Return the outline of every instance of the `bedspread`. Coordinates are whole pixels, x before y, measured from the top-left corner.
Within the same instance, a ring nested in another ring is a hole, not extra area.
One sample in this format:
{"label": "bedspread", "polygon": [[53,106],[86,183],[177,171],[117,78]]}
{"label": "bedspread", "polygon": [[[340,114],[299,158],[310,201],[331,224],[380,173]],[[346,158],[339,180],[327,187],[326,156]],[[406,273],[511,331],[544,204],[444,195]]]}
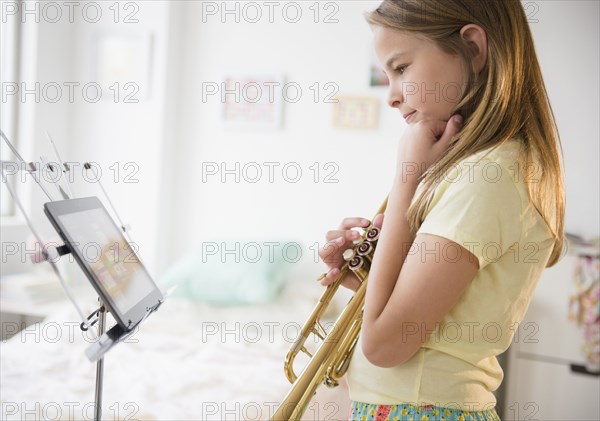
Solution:
{"label": "bedspread", "polygon": [[[292,282],[275,302],[266,305],[252,306],[218,307],[170,297],[157,313],[147,319],[140,330],[108,352],[105,359],[103,394],[103,420],[267,420],[291,387],[283,372],[283,358],[316,302],[316,290]],[[85,358],[85,350],[94,339],[79,330],[75,310],[66,308],[41,322],[29,327],[1,345],[0,356],[0,398],[2,405],[2,419],[11,420],[36,419],[93,419],[94,409],[95,364]],[[334,389],[321,387],[305,413],[304,419],[346,419],[349,403],[344,383]]]}

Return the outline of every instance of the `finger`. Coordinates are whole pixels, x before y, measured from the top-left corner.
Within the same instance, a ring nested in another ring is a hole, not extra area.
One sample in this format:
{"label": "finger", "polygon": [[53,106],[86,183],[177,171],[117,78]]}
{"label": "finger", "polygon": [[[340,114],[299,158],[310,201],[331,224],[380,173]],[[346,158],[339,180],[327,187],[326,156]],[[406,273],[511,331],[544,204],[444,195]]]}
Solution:
{"label": "finger", "polygon": [[319,253],[319,254],[324,253],[328,254],[337,252],[347,241],[344,235],[335,238],[327,242],[320,248]]}
{"label": "finger", "polygon": [[370,225],[370,221],[368,219],[359,217],[346,217],[342,222],[339,228],[341,230],[347,230],[356,227],[366,227]]}
{"label": "finger", "polygon": [[373,221],[373,225],[378,228],[381,228],[383,223],[384,218],[384,214],[377,214]]}
{"label": "finger", "polygon": [[354,243],[351,241],[347,241],[343,236],[331,241],[327,242],[324,246],[319,249],[319,256],[321,260],[327,264],[332,264],[341,259],[340,253],[351,247]]}
{"label": "finger", "polygon": [[463,117],[459,114],[454,114],[449,120],[445,127],[445,129],[440,138],[436,143],[436,146],[445,150],[449,144],[452,138],[462,129],[463,123]]}
{"label": "finger", "polygon": [[[361,286],[361,281],[357,277],[352,274],[348,274],[345,278],[342,285],[354,291],[355,291]],[[331,278],[324,278],[319,282],[323,286],[328,286],[333,283],[339,274],[339,271]]]}
{"label": "finger", "polygon": [[355,276],[350,276],[345,279],[350,279],[348,287],[355,291],[360,287],[361,283],[361,281]]}
{"label": "finger", "polygon": [[329,285],[335,281],[340,272],[339,268],[333,268],[326,272],[325,277],[321,278],[319,281],[321,285],[325,286]]}
{"label": "finger", "polygon": [[339,250],[341,246],[340,244],[335,242],[336,241],[332,241],[325,244],[319,249],[318,254],[322,261],[327,264],[334,263],[337,259],[337,255]]}
{"label": "finger", "polygon": [[344,237],[347,241],[353,240],[357,240],[360,236],[360,235],[357,231],[349,230],[331,230],[326,233],[326,240],[329,241],[334,241],[338,238],[340,237]]}
{"label": "finger", "polygon": [[[322,261],[328,264],[332,264],[338,261],[343,260],[342,253],[354,246],[354,241],[345,239],[343,236],[328,242],[318,250],[318,254]],[[361,238],[361,234],[356,233],[356,239]]]}

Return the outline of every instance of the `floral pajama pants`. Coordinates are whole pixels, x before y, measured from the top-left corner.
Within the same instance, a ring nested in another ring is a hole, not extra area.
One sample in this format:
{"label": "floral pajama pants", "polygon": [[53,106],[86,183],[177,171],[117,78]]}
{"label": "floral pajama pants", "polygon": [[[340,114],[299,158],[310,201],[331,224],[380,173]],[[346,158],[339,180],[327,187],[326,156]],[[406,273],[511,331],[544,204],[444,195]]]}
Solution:
{"label": "floral pajama pants", "polygon": [[358,402],[353,401],[350,410],[349,421],[501,421],[495,409],[496,408],[480,411],[465,411],[453,408],[448,408],[431,405],[420,406],[409,404],[381,405]]}

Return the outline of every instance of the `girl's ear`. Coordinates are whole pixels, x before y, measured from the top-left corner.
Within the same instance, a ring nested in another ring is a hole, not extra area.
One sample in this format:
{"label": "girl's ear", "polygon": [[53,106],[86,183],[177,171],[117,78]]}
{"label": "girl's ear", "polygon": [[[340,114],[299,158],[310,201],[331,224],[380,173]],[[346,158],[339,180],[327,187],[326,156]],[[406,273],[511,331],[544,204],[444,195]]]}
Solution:
{"label": "girl's ear", "polygon": [[477,24],[469,24],[460,29],[460,37],[472,48],[473,52],[472,62],[473,66],[473,71],[476,73],[480,73],[485,67],[487,60],[487,36],[485,30]]}

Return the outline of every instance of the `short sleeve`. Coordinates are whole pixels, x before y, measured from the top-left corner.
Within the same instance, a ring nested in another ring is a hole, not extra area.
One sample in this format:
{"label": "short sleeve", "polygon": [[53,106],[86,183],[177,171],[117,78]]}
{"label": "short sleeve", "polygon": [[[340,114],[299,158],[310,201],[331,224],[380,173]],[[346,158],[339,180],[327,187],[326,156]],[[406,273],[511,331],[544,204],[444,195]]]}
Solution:
{"label": "short sleeve", "polygon": [[522,206],[519,192],[509,171],[496,162],[483,160],[476,162],[461,162],[450,171],[438,185],[426,212],[424,220],[417,233],[428,233],[446,238],[462,246],[477,257],[480,269],[496,261],[516,242],[520,240]]}

